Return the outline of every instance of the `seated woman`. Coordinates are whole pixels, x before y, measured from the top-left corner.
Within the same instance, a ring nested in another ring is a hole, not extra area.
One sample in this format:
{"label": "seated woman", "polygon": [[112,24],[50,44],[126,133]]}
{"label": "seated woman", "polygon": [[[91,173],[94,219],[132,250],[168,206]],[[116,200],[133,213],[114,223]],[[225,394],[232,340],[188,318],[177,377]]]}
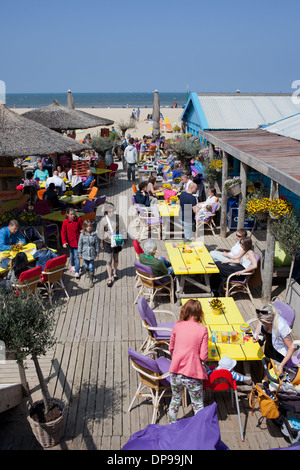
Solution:
{"label": "seated woman", "polygon": [[52,203],[53,208],[58,208],[63,207],[59,200],[58,195],[55,188],[55,184],[51,182],[48,188],[43,194],[43,199],[46,200],[50,201],[51,205]]}
{"label": "seated woman", "polygon": [[42,240],[39,240],[35,242],[37,251],[33,254],[33,258],[36,259],[36,267],[41,266],[43,271],[44,269],[47,261],[51,259],[56,258],[58,255],[48,248]]}
{"label": "seated woman", "polygon": [[61,165],[57,165],[56,169],[58,172],[58,176],[63,179],[64,178],[68,177],[67,176],[66,172],[62,170],[64,169],[62,167]]}
{"label": "seated woman", "polygon": [[210,205],[218,201],[217,193],[215,188],[209,188],[208,193],[209,195],[205,202],[198,203],[198,205],[200,208],[204,207],[208,204]]}
{"label": "seated woman", "polygon": [[174,271],[172,267],[170,262],[165,258],[161,256],[159,258],[155,258],[155,254],[157,253],[157,245],[154,240],[148,239],[145,243],[143,248],[145,253],[141,253],[139,257],[139,262],[144,265],[152,268],[153,274],[157,277],[170,274],[172,276],[174,276]]}
{"label": "seated woman", "polygon": [[9,272],[8,273],[7,278],[1,281],[0,283],[0,287],[4,288],[5,289],[9,289],[13,286],[12,285],[17,283],[19,278],[20,274],[29,269],[28,265],[28,261],[26,253],[20,252],[16,254],[15,258],[13,258],[9,264],[10,264],[11,268]]}
{"label": "seated woman", "polygon": [[220,296],[222,292],[223,285],[226,281],[229,276],[234,273],[238,276],[254,271],[257,267],[257,261],[252,250],[252,241],[250,237],[245,237],[241,242],[241,247],[244,251],[244,254],[241,259],[229,259],[226,261],[216,261],[216,264],[220,272],[215,274],[212,274],[211,279],[211,286],[215,296]]}
{"label": "seated woman", "polygon": [[210,256],[212,257],[213,261],[228,261],[228,259],[237,260],[241,259],[242,257],[245,253],[241,246],[241,241],[245,238],[247,237],[247,231],[244,229],[241,229],[237,230],[236,235],[237,240],[235,244],[231,249],[232,250],[215,250],[210,252]]}
{"label": "seated woman", "polygon": [[137,204],[140,204],[145,206],[146,207],[150,207],[150,199],[149,195],[147,191],[148,183],[147,181],[141,181],[143,182],[139,183],[138,188],[139,188],[135,195],[135,199]]}
{"label": "seated woman", "polygon": [[147,191],[149,195],[150,199],[150,200],[154,197],[156,197],[156,193],[162,191],[162,188],[156,189],[154,189],[154,186],[156,182],[156,178],[153,176],[151,176],[148,181]]}
{"label": "seated woman", "polygon": [[43,168],[43,164],[40,160],[38,163],[38,167],[35,171],[34,174],[34,178],[37,179],[42,182],[46,180],[49,176],[49,174],[48,170]]}
{"label": "seated woman", "polygon": [[280,376],[283,372],[284,365],[290,366],[288,363],[294,353],[295,349],[291,335],[291,329],[285,319],[280,314],[279,310],[275,308],[272,303],[263,306],[259,309],[256,309],[256,314],[259,321],[258,321],[253,338],[253,342],[257,342],[260,340],[259,335],[263,335],[265,341],[264,352],[265,356],[272,359],[278,363],[277,371]]}

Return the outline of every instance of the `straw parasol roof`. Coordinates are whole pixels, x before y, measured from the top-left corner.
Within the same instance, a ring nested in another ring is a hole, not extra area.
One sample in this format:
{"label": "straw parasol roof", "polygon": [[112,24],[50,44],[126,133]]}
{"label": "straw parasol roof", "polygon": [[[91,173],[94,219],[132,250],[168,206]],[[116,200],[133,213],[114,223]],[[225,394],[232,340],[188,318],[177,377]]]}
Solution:
{"label": "straw parasol roof", "polygon": [[154,95],[153,110],[152,114],[153,126],[153,130],[152,134],[154,138],[159,138],[160,134],[160,102],[158,92],[158,90],[155,90]]}
{"label": "straw parasol roof", "polygon": [[17,114],[8,108],[4,104],[0,104],[0,157],[19,157],[33,155],[47,155],[56,153],[73,152],[78,152],[91,147],[68,137],[63,136],[50,129],[23,117]]}
{"label": "straw parasol roof", "polygon": [[64,131],[72,129],[85,129],[100,126],[112,125],[114,121],[96,116],[85,112],[62,106],[55,100],[52,104],[47,106],[25,112],[22,116],[45,126],[56,131]]}

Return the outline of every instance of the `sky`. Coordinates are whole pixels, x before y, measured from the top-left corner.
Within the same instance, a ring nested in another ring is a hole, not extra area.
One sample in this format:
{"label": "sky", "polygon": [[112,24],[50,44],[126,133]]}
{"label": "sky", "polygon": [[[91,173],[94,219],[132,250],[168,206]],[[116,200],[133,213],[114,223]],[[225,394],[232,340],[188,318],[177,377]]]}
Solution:
{"label": "sky", "polygon": [[188,89],[197,92],[234,92],[238,89],[242,92],[280,92],[293,93],[292,83],[300,78],[298,48],[300,5],[299,0],[243,0],[205,0],[126,0],[50,0],[16,0],[1,2],[0,11],[1,23],[0,34],[1,46],[0,79],[5,82],[7,93],[31,93],[64,92],[70,88],[73,92],[153,92],[156,88],[161,92],[184,92]]}

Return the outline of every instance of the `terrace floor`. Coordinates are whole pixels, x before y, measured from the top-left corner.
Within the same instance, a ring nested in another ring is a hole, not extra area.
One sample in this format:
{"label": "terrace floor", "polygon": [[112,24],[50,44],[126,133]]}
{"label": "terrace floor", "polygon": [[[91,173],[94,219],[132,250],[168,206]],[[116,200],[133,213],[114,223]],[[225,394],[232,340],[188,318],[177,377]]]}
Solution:
{"label": "terrace floor", "polygon": [[[134,301],[136,296],[134,263],[135,252],[131,242],[120,254],[119,279],[111,289],[106,286],[107,278],[103,253],[96,263],[96,282],[94,288],[90,289],[84,275],[77,282],[69,270],[65,274],[66,286],[71,298],[64,305],[63,311],[57,318],[55,333],[57,343],[53,351],[49,351],[40,361],[44,373],[47,378],[50,395],[63,400],[68,405],[62,441],[53,450],[120,450],[132,434],[146,427],[151,422],[152,406],[147,400],[137,399],[136,404],[129,414],[127,410],[137,387],[137,374],[130,368],[127,351],[129,346],[138,350],[146,336]],[[239,391],[239,396],[243,426],[245,434],[245,442],[241,442],[236,411],[231,408],[230,395],[219,393],[206,399],[206,404],[216,401],[218,405],[218,416],[222,439],[231,450],[258,450],[290,446],[274,423],[265,420],[258,426],[260,413],[257,409],[252,416],[248,403],[249,393]],[[28,398],[24,397],[22,404],[15,408],[0,414],[0,449],[25,450],[42,449],[33,435],[26,418]],[[100,194],[106,194],[110,201],[117,202],[117,195],[126,196],[131,201],[132,189],[123,171],[119,171],[117,180],[111,187],[100,190]],[[33,401],[41,399],[40,389],[32,361],[28,360],[26,373]],[[228,232],[228,236],[225,240],[219,236],[205,235],[205,244],[210,249],[217,247],[231,248],[235,235]],[[18,382],[18,371],[15,363],[10,361],[0,370],[0,383]],[[245,321],[254,316],[254,307],[246,295],[236,295],[235,299]],[[169,399],[165,398],[159,410],[158,419],[159,424],[168,424],[167,416]],[[258,381],[261,369],[255,361],[251,366],[254,381]],[[284,282],[274,286],[272,296],[280,296],[284,289]],[[179,314],[180,307],[167,303],[162,297],[163,306]],[[192,417],[190,405],[180,411],[179,417]],[[265,232],[255,231],[253,237],[263,244]],[[260,306],[260,287],[253,291],[255,303]],[[158,244],[160,252],[166,253],[162,239]]]}

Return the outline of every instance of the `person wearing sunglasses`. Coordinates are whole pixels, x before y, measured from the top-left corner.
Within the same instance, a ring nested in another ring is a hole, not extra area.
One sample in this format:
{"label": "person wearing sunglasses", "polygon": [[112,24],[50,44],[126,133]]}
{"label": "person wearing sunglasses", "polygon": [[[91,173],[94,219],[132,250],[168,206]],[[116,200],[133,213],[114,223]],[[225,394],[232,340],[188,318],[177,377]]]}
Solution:
{"label": "person wearing sunglasses", "polygon": [[273,303],[269,303],[256,310],[256,314],[258,321],[253,337],[253,342],[259,342],[262,336],[264,343],[264,352],[265,356],[274,360],[278,364],[277,369],[278,374],[282,375],[284,366],[287,365],[295,350],[295,348],[291,334],[291,329],[285,319],[280,315],[280,311],[274,307]]}
{"label": "person wearing sunglasses", "polygon": [[215,263],[219,270],[219,273],[212,274],[211,278],[211,282],[212,290],[215,296],[220,296],[222,292],[224,284],[229,276],[234,273],[238,276],[254,271],[257,267],[257,261],[254,254],[252,250],[252,241],[250,237],[245,237],[241,242],[241,247],[244,251],[244,255],[239,259],[228,259],[225,261],[216,261]]}
{"label": "person wearing sunglasses", "polygon": [[247,237],[247,231],[244,229],[239,229],[236,233],[236,242],[234,246],[229,250],[220,249],[211,251],[210,256],[212,257],[213,261],[217,261],[226,262],[230,259],[236,260],[240,260],[245,253],[241,246],[241,242],[243,239]]}

